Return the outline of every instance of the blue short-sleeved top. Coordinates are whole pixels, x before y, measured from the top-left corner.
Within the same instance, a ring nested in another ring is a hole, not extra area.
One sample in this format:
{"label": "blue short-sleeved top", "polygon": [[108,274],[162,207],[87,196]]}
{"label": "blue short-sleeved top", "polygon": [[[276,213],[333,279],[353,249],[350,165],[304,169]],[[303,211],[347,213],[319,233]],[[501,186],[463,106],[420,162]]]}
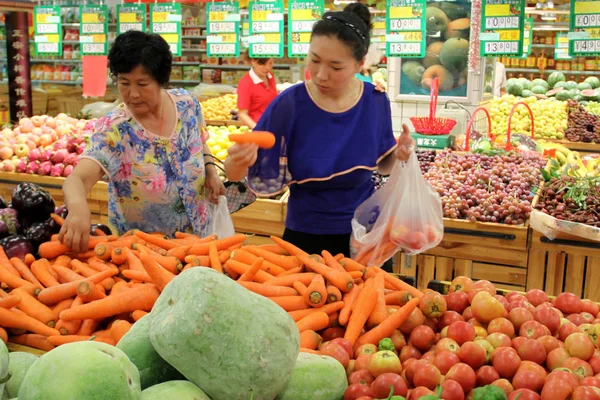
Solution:
{"label": "blue short-sleeved top", "polygon": [[392,129],[390,102],[386,94],[376,91],[372,84],[364,83],[363,92],[358,102],[348,110],[338,113],[332,113],[319,108],[311,97],[304,83],[288,88],[272,102],[258,122],[255,130],[271,131],[276,137],[276,144],[272,149],[259,151],[258,160],[249,170],[248,182],[251,188],[260,195],[269,195],[281,192],[286,186],[290,186],[286,227],[301,232],[313,234],[346,234],[351,232],[351,222],[355,209],[374,192],[372,172],[380,161],[394,150],[396,143]]}
{"label": "blue short-sleeved top", "polygon": [[204,122],[200,106],[196,98],[185,90],[177,89],[167,91],[177,109],[177,120],[175,128],[170,137],[160,137],[146,130],[135,118],[123,103],[96,122],[95,130],[82,156],[96,161],[102,168],[109,181],[109,223],[121,234],[131,229],[139,229],[147,232],[160,231],[172,237],[176,231],[192,232],[203,236],[208,224],[208,212],[207,201],[204,195],[205,169],[203,154],[203,144],[206,139],[203,128]]}

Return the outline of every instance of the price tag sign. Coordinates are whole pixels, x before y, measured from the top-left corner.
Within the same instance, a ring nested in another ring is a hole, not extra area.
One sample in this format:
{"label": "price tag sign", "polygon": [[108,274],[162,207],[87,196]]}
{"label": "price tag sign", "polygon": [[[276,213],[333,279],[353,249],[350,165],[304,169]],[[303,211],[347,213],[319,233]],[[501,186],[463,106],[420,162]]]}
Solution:
{"label": "price tag sign", "polygon": [[285,55],[283,51],[284,45],[283,35],[284,27],[284,7],[283,0],[267,1],[259,1],[250,1],[249,12],[249,36],[248,40],[250,57],[255,58],[281,58]]}
{"label": "price tag sign", "polygon": [[570,29],[571,37],[569,41],[569,56],[585,56],[587,57],[600,55],[600,0],[572,0],[570,12]]}
{"label": "price tag sign", "polygon": [[288,7],[288,57],[306,57],[308,53],[313,24],[320,19],[324,11],[324,0],[290,0]]}
{"label": "price tag sign", "polygon": [[150,5],[150,32],[161,35],[169,45],[172,53],[175,56],[181,56],[181,26],[182,16],[180,3],[155,3]]}
{"label": "price tag sign", "polygon": [[37,55],[62,55],[62,27],[60,6],[35,6],[34,11],[35,51]]}
{"label": "price tag sign", "polygon": [[207,14],[207,51],[208,57],[238,57],[240,53],[240,15],[238,2],[212,2],[207,4],[206,10]]}
{"label": "price tag sign", "polygon": [[241,42],[242,46],[244,49],[248,49],[249,45],[248,46],[249,28],[249,18],[247,14],[243,14],[241,18],[241,30],[242,28],[241,37]]}
{"label": "price tag sign", "polygon": [[386,54],[388,57],[421,58],[425,56],[426,44],[426,0],[390,0],[386,2]]}
{"label": "price tag sign", "polygon": [[371,43],[373,43],[376,48],[383,52],[385,51],[386,26],[386,21],[385,17],[380,15],[373,16],[373,29],[371,32]]}
{"label": "price tag sign", "polygon": [[146,6],[143,4],[117,4],[117,34],[119,35],[125,32],[133,30],[137,31],[146,32]]}
{"label": "price tag sign", "polygon": [[108,7],[105,5],[86,5],[80,7],[81,22],[80,23],[80,37],[81,51],[82,55],[106,55],[108,52]]}
{"label": "price tag sign", "polygon": [[531,53],[532,35],[532,31],[534,22],[533,18],[526,18],[524,22],[523,43],[523,52],[520,58],[523,59],[527,59]]}
{"label": "price tag sign", "polygon": [[555,46],[554,59],[557,60],[570,60],[573,58],[569,54],[569,41],[568,34],[564,33],[557,33],[556,36]]}
{"label": "price tag sign", "polygon": [[[521,57],[524,51],[523,48],[525,24],[525,0],[484,0],[482,4],[482,18],[481,31],[482,35],[492,33],[498,33],[500,37],[496,40],[487,40],[481,39],[481,52],[483,56],[504,56]],[[531,33],[529,33],[529,48],[531,43]]]}

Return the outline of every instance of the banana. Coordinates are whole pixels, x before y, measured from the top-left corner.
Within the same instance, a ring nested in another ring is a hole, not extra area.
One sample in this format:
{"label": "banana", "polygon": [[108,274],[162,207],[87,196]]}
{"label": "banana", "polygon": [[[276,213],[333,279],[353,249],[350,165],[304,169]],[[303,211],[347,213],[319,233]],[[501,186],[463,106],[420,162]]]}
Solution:
{"label": "banana", "polygon": [[566,157],[562,152],[558,151],[555,154],[556,158],[560,165],[564,165],[566,161]]}

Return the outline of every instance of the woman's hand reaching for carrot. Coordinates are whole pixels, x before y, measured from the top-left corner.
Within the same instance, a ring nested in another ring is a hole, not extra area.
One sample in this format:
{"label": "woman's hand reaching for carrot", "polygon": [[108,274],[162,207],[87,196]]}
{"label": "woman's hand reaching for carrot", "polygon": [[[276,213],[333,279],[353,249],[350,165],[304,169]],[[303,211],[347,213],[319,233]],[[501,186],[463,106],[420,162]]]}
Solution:
{"label": "woman's hand reaching for carrot", "polygon": [[69,212],[59,233],[59,241],[77,253],[85,253],[88,249],[88,243],[90,235],[91,215],[87,202],[75,206],[71,205]]}
{"label": "woman's hand reaching for carrot", "polygon": [[411,137],[409,127],[404,123],[402,127],[403,129],[402,133],[399,137],[397,142],[398,146],[395,152],[396,158],[401,161],[406,162],[408,159],[415,146],[415,140]]}

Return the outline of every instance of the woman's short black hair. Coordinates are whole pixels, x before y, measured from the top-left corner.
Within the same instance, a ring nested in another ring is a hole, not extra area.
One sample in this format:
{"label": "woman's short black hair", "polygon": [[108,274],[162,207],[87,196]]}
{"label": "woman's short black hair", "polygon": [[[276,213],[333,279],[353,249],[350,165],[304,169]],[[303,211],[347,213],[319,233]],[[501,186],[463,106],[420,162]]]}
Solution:
{"label": "woman's short black hair", "polygon": [[260,57],[254,58],[250,57],[250,55],[249,50],[245,50],[247,51],[244,54],[244,58],[246,61],[247,62],[255,61],[260,65],[264,65],[272,58],[268,58]]}
{"label": "woman's short black hair", "polygon": [[128,73],[138,66],[142,66],[161,86],[167,86],[169,82],[172,66],[172,61],[173,57],[168,44],[160,35],[154,34],[150,34],[138,31],[128,31],[116,37],[115,41],[110,50],[108,57],[109,70],[115,80],[120,73]]}
{"label": "woman's short black hair", "polygon": [[345,43],[351,48],[354,58],[358,61],[362,61],[365,57],[368,51],[370,44],[370,36],[372,28],[371,15],[369,9],[364,4],[356,2],[346,6],[343,11],[337,12],[326,12],[321,19],[314,24],[311,37],[318,36],[332,36]]}

